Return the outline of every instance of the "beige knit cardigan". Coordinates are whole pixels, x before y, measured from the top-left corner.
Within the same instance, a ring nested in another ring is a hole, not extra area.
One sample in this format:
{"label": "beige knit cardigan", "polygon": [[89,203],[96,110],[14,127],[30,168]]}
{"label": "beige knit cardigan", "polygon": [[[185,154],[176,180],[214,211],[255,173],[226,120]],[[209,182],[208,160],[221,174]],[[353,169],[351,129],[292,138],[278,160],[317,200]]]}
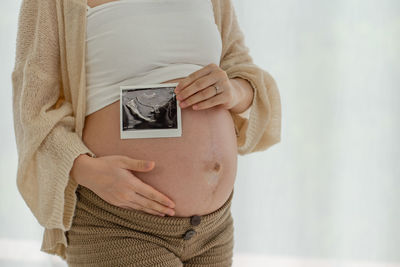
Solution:
{"label": "beige knit cardigan", "polygon": [[[44,230],[41,251],[60,256],[66,260],[65,251],[67,244],[65,232],[70,229],[77,199],[75,193],[78,184],[71,179],[69,174],[75,159],[81,154],[95,155],[84,143],[81,138],[85,120],[86,96],[85,58],[86,0],[23,0],[19,12],[16,45],[15,65],[12,72],[13,106],[14,127],[18,154],[17,187],[27,205]],[[240,77],[249,81],[255,92],[249,115],[245,117],[238,114],[231,113],[235,126],[238,144],[237,152],[241,155],[264,150],[280,141],[281,129],[281,107],[279,91],[275,82],[270,74],[254,64],[244,41],[244,36],[239,26],[234,8],[231,0],[212,0],[216,25],[221,35],[223,45],[220,66],[230,78]]]}

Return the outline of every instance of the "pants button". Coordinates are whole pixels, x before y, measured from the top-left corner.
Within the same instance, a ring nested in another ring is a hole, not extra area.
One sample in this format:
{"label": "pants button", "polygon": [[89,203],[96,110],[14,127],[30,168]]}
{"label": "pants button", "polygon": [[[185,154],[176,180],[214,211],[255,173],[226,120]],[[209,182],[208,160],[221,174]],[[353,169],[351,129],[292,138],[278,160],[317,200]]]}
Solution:
{"label": "pants button", "polygon": [[185,240],[189,240],[196,232],[196,231],[192,229],[188,229],[190,230],[186,231],[184,235],[183,234],[183,239]]}
{"label": "pants button", "polygon": [[201,216],[197,215],[193,215],[195,216],[192,216],[190,221],[191,225],[196,226],[200,224],[201,220]]}

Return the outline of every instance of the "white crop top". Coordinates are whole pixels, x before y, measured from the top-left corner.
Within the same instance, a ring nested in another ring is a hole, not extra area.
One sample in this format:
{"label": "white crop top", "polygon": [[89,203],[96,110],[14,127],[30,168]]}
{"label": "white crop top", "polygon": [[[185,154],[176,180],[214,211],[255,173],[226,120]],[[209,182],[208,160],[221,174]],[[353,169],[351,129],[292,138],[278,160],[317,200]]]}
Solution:
{"label": "white crop top", "polygon": [[114,102],[119,100],[120,85],[154,84],[185,77],[211,63],[219,65],[222,48],[222,42],[220,34],[214,19],[213,9],[211,0],[116,0],[99,5],[92,8],[87,5],[86,57],[87,97],[87,105],[86,116]]}

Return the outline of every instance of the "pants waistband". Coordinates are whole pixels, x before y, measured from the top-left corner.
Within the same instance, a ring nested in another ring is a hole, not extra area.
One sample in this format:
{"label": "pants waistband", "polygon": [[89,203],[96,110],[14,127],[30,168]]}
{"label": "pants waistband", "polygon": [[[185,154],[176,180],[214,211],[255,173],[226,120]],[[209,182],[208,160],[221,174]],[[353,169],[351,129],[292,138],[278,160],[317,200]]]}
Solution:
{"label": "pants waistband", "polygon": [[199,233],[206,233],[223,224],[230,216],[230,208],[234,192],[234,188],[229,197],[221,207],[211,213],[203,215],[194,215],[189,217],[167,216],[162,217],[162,216],[155,215],[139,210],[130,210],[113,205],[105,201],[92,191],[86,187],[78,185],[77,194],[78,199],[77,208],[86,210],[91,213],[92,216],[98,216],[100,220],[106,220],[112,222],[117,222],[118,224],[138,230],[159,235],[175,236],[180,237],[186,233],[188,229],[193,229]]}

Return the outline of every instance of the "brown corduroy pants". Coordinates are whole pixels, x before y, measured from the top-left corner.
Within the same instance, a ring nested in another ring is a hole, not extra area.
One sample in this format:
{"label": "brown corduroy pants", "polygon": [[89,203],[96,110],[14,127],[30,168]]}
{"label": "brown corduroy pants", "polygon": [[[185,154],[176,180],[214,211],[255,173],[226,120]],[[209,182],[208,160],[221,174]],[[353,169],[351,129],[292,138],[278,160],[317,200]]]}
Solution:
{"label": "brown corduroy pants", "polygon": [[170,267],[186,266],[221,267],[232,266],[234,239],[234,232],[233,219],[231,215],[231,203],[234,191],[232,191],[228,199],[219,209],[206,215],[186,217],[167,216],[163,217],[138,210],[130,210],[113,205],[105,201],[92,191],[84,186],[79,185],[76,191],[78,199],[71,229],[67,233],[68,246],[66,252],[68,266],[89,266],[98,267],[105,266],[109,267],[128,266],[161,266]]}

